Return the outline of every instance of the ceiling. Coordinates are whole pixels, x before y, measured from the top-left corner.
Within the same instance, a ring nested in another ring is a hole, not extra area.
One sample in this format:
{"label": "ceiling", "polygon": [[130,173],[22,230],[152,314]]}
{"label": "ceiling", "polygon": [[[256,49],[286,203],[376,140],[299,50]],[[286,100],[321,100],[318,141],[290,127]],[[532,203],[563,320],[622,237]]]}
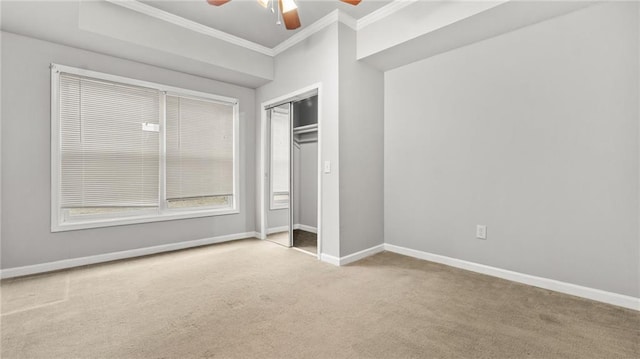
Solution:
{"label": "ceiling", "polygon": [[276,16],[269,10],[264,8],[255,0],[234,0],[222,6],[218,7],[209,5],[205,0],[154,0],[152,1],[140,1],[146,4],[184,18],[253,42],[272,48],[336,9],[339,9],[355,19],[359,19],[392,2],[392,0],[364,0],[357,6],[346,4],[338,0],[296,0],[302,27],[295,30],[286,30],[283,25],[276,25]]}

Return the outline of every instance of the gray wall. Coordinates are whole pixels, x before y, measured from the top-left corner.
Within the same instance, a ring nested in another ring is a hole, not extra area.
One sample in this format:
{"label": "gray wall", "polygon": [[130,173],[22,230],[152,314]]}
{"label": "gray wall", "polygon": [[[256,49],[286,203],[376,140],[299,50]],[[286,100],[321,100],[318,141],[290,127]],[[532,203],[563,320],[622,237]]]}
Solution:
{"label": "gray wall", "polygon": [[339,102],[340,134],[340,255],[345,256],[383,243],[383,212],[384,208],[383,197],[383,171],[384,77],[383,73],[364,63],[356,60],[356,32],[343,24],[339,26],[339,41],[340,57],[339,66],[340,77],[339,88],[340,98]]}
{"label": "gray wall", "polygon": [[[610,3],[591,7],[396,69],[385,73],[385,137],[384,141],[385,239],[387,243],[543,277],[632,296],[639,296],[639,32],[637,3]],[[487,224],[488,240],[475,239],[475,224]]]}
{"label": "gray wall", "polygon": [[3,31],[15,33],[52,42],[179,71],[195,75],[250,87],[256,87],[273,79],[273,57],[186,29],[180,26],[103,1],[64,0],[60,1],[27,1],[0,1],[1,14],[0,27]]}
{"label": "gray wall", "polygon": [[[82,50],[3,32],[2,37],[2,218],[2,269],[164,244],[238,233],[251,232],[255,230],[255,104],[254,90]],[[49,66],[52,62],[200,91],[240,98],[240,214],[184,220],[178,220],[95,229],[50,233],[50,75]]]}
{"label": "gray wall", "polygon": [[[330,25],[275,57],[274,81],[257,89],[256,96],[258,106],[262,103],[291,93],[298,90],[318,83],[322,85],[319,101],[320,122],[322,141],[322,161],[331,161],[332,171],[328,174],[322,173],[322,235],[322,253],[334,257],[340,255],[339,176],[340,167],[339,163],[338,124],[338,23]],[[257,180],[259,185],[262,177],[261,173]],[[258,147],[262,138],[257,136]],[[261,110],[257,108],[257,115],[260,116]],[[262,225],[258,222],[258,228]]]}

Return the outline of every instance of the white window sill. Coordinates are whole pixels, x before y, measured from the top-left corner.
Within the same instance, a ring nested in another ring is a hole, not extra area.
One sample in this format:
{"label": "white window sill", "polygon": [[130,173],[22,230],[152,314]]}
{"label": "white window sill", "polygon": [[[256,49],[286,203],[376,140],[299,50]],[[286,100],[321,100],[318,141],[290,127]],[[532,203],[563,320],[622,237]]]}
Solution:
{"label": "white window sill", "polygon": [[86,229],[136,224],[156,222],[182,219],[186,219],[206,217],[234,214],[240,213],[239,209],[227,208],[223,209],[192,211],[181,211],[178,213],[170,213],[147,215],[123,218],[116,218],[94,219],[83,221],[78,220],[61,223],[52,223],[51,232],[59,232]]}

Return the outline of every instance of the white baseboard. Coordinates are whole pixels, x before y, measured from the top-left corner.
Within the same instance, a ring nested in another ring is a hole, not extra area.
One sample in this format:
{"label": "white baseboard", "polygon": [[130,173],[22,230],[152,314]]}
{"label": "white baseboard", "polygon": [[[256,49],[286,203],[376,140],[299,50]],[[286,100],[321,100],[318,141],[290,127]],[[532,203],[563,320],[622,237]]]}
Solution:
{"label": "white baseboard", "polygon": [[293,229],[295,230],[297,229],[302,230],[308,232],[317,234],[317,228],[315,227],[310,226],[302,224],[294,224]]}
{"label": "white baseboard", "polygon": [[614,305],[626,308],[640,311],[640,298],[614,293],[555,280],[530,275],[498,268],[444,256],[416,250],[389,244],[384,244],[384,250],[416,258],[443,264],[508,280],[575,296],[589,299]]}
{"label": "white baseboard", "polygon": [[[298,229],[306,231],[312,233],[317,233],[317,228],[301,224],[294,224],[293,229]],[[279,226],[277,227],[268,228],[267,231],[267,235],[277,233],[284,232],[288,231],[289,227],[287,226]],[[265,239],[267,238],[259,233],[255,236],[260,239]]]}
{"label": "white baseboard", "polygon": [[384,244],[382,244],[348,255],[340,258],[340,265],[344,265],[355,262],[364,258],[384,251]]}
{"label": "white baseboard", "polygon": [[268,228],[267,231],[267,235],[276,233],[285,232],[289,230],[289,227],[287,226],[279,226],[277,227]]}
{"label": "white baseboard", "polygon": [[321,261],[337,266],[340,266],[340,258],[323,253],[321,253],[320,257]]}
{"label": "white baseboard", "polygon": [[343,257],[339,257],[332,256],[325,254],[321,254],[321,260],[328,263],[338,266],[343,266],[355,262],[364,258],[381,252],[385,250],[384,243],[376,246],[372,247],[366,249]]}
{"label": "white baseboard", "polygon": [[0,278],[9,278],[47,272],[92,264],[148,255],[153,254],[177,250],[230,241],[247,238],[252,238],[258,235],[256,232],[241,233],[180,242],[149,247],[116,252],[50,262],[32,265],[4,269],[0,271]]}

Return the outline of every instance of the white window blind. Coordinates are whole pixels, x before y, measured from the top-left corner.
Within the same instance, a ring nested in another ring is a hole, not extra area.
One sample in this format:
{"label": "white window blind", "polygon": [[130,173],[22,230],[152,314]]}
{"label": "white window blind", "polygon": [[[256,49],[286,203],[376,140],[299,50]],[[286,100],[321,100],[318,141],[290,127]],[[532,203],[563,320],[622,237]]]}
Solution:
{"label": "white window blind", "polygon": [[156,90],[101,81],[61,73],[59,83],[60,131],[60,207],[69,209],[117,207],[115,208],[158,207],[159,200],[159,132],[143,131],[143,123],[159,125],[160,111],[160,92]]}
{"label": "white window blind", "polygon": [[238,213],[238,135],[239,124],[237,99],[199,92],[138,80],[60,65],[52,64],[52,139],[51,162],[52,166],[51,231],[59,231]]}
{"label": "white window blind", "polygon": [[166,193],[168,201],[180,199],[193,199],[220,196],[231,196],[233,192],[233,130],[234,108],[232,104],[175,96],[166,96],[166,152],[167,156],[166,169],[167,173],[166,184]]}
{"label": "white window blind", "polygon": [[274,108],[271,111],[270,126],[271,158],[271,179],[272,207],[275,202],[288,201],[288,195],[290,184],[290,177],[289,173],[290,165],[290,118],[288,109]]}

